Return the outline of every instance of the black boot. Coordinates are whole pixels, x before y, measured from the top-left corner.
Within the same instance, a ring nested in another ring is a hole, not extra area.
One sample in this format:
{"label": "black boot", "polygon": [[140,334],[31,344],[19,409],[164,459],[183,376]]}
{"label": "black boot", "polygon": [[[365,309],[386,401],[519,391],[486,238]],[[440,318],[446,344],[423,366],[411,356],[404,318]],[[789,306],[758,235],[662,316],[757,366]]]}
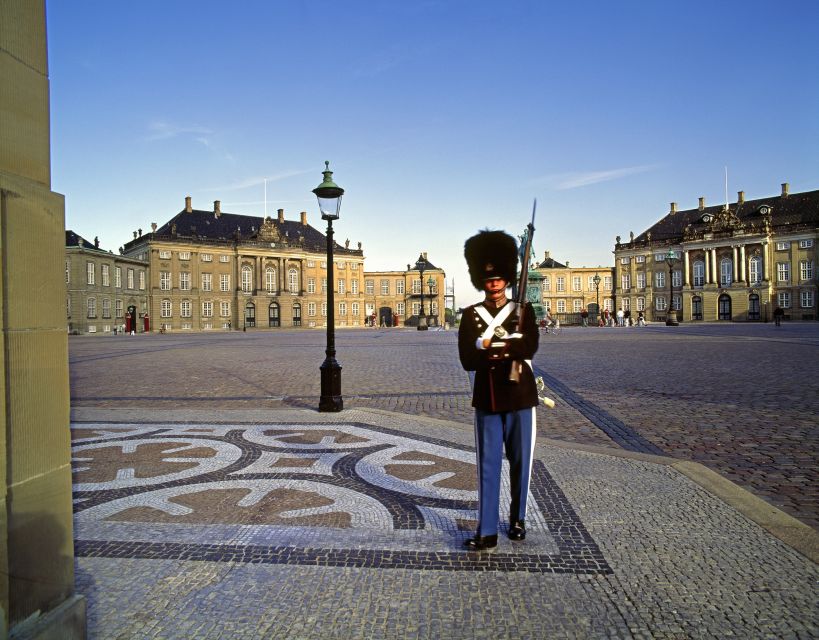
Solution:
{"label": "black boot", "polygon": [[512,521],[509,528],[508,532],[508,536],[510,540],[517,541],[521,541],[525,539],[526,535],[526,530],[524,521],[520,520],[521,521]]}
{"label": "black boot", "polygon": [[477,552],[491,549],[497,547],[497,535],[484,536],[476,535],[475,537],[467,539],[464,543],[465,549],[469,551],[475,551]]}

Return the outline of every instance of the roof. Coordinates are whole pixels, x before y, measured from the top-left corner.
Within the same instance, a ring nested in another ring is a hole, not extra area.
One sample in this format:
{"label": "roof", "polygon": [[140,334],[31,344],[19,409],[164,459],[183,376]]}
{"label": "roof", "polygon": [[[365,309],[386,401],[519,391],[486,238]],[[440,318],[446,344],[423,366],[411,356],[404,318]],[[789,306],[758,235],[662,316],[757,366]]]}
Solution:
{"label": "roof", "polygon": [[65,247],[76,247],[108,254],[109,252],[102,249],[97,246],[96,247],[94,242],[89,242],[88,240],[71,230],[65,230]]}
{"label": "roof", "polygon": [[768,226],[775,228],[780,232],[791,229],[795,231],[801,228],[814,228],[819,225],[819,190],[807,192],[763,198],[730,204],[727,209],[724,204],[675,212],[671,211],[660,220],[633,239],[632,243],[621,243],[621,247],[650,241],[662,241],[680,242],[684,239],[695,239],[706,233],[730,232],[738,230],[750,233],[761,232]]}
{"label": "roof", "polygon": [[[127,244],[126,248],[143,242],[147,239],[175,241],[246,242],[273,243],[283,246],[290,245],[314,251],[326,251],[326,236],[308,224],[304,224],[300,221],[282,220],[222,212],[218,216],[212,211],[197,210],[187,211],[183,209],[154,232],[140,236]],[[351,249],[334,242],[334,253],[361,255],[361,249]]]}
{"label": "roof", "polygon": [[540,269],[561,268],[566,268],[566,265],[560,263],[554,260],[553,258],[549,257],[543,261],[538,264],[536,268]]}

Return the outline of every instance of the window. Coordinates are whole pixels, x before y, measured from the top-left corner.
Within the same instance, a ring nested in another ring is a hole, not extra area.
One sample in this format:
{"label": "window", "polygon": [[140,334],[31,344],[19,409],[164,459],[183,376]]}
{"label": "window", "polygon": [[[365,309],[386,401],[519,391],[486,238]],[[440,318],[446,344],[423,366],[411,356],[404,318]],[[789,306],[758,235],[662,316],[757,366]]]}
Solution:
{"label": "window", "polygon": [[667,301],[665,296],[657,296],[655,299],[655,309],[659,311],[665,311],[667,307]]}
{"label": "window", "polygon": [[202,253],[204,254],[200,254],[201,261],[204,262],[212,262],[213,257],[212,254],[206,253]]}
{"label": "window", "polygon": [[129,268],[128,270],[127,268],[127,288],[130,289],[134,289],[134,269]]}
{"label": "window", "polygon": [[353,317],[354,321],[359,317],[360,310],[360,306],[358,302],[353,302],[351,305],[351,316]]}
{"label": "window", "polygon": [[366,281],[365,279],[365,293],[369,295],[375,294],[374,293],[374,280],[367,279]]}
{"label": "window", "polygon": [[636,310],[639,311],[645,311],[645,298],[643,297],[637,297],[636,302]]}
{"label": "window", "polygon": [[635,257],[635,262],[638,263],[644,263],[645,261],[645,256],[641,255]]}
{"label": "window", "polygon": [[345,262],[343,261],[337,261],[335,264],[338,269],[344,269],[345,267]]}
{"label": "window", "polygon": [[672,286],[677,287],[682,286],[682,270],[674,270],[672,276]]}
{"label": "window", "polygon": [[326,260],[324,260],[320,262],[320,268],[325,269],[327,268],[327,264]]}
{"label": "window", "polygon": [[778,305],[784,309],[790,308],[791,304],[791,296],[790,292],[786,291],[782,291],[777,294]]}
{"label": "window", "polygon": [[604,277],[604,289],[608,291],[611,291],[613,282],[612,281],[612,276],[609,275]]}
{"label": "window", "polygon": [[422,286],[421,279],[419,278],[414,278],[412,282],[412,294],[420,294],[422,291]]}
{"label": "window", "polygon": [[87,285],[95,285],[95,264],[92,262],[87,262]]}
{"label": "window", "polygon": [[800,291],[800,306],[803,308],[814,308],[814,292],[810,290]]}
{"label": "window", "polygon": [[609,312],[613,312],[614,308],[613,307],[613,300],[609,298],[605,299],[604,300],[604,309],[608,310]]}
{"label": "window", "polygon": [[213,289],[212,278],[212,274],[208,273],[201,273],[202,285],[202,291],[212,291]]}
{"label": "window", "polygon": [[664,288],[666,279],[665,276],[665,271],[661,270],[655,272],[655,288]]}
{"label": "window", "polygon": [[307,315],[310,317],[315,317],[316,313],[316,303],[314,302],[308,302],[307,307]]}
{"label": "window", "polygon": [[790,282],[790,262],[784,262],[782,263],[777,263],[777,278],[778,282]]}
{"label": "window", "polygon": [[557,301],[557,312],[560,313],[565,313],[566,309],[566,305],[565,300],[562,300],[562,299]]}
{"label": "window", "polygon": [[654,254],[654,261],[658,263],[664,263],[666,254],[664,253],[656,253],[658,254]]}
{"label": "window", "polygon": [[420,314],[420,303],[418,302],[413,302],[412,305],[412,315],[415,316]]}
{"label": "window", "polygon": [[557,292],[561,292],[565,291],[565,277],[563,276],[558,276],[556,280],[556,290]]}
{"label": "window", "polygon": [[102,286],[110,286],[110,282],[109,265],[105,264],[101,264],[101,278]]}
{"label": "window", "polygon": [[577,292],[582,291],[582,280],[580,276],[573,276],[572,281],[572,287],[573,291]]}
{"label": "window", "polygon": [[733,280],[733,261],[729,258],[723,258],[720,262],[720,284],[723,286],[728,286],[732,284]]}
{"label": "window", "polygon": [[114,273],[115,275],[115,287],[117,288],[121,288],[122,286],[122,278],[121,267],[117,266]]}
{"label": "window", "polygon": [[576,314],[582,310],[582,300],[580,299],[574,299],[573,302],[573,310]]}
{"label": "window", "polygon": [[139,287],[140,290],[145,290],[145,271],[141,269],[138,273]]}
{"label": "window", "polygon": [[267,267],[265,273],[265,279],[266,289],[268,293],[275,293],[277,290],[277,272],[275,268],[271,267]]}
{"label": "window", "polygon": [[587,291],[596,291],[596,288],[594,282],[594,276],[589,276],[587,280]]}
{"label": "window", "polygon": [[192,305],[190,300],[182,300],[180,304],[180,313],[181,317],[186,318],[190,318],[192,314]]}
{"label": "window", "polygon": [[172,311],[171,301],[167,299],[163,299],[161,302],[160,311],[160,317],[165,318],[170,318]]}
{"label": "window", "polygon": [[382,295],[389,295],[389,291],[390,289],[389,284],[389,280],[387,279],[382,279],[380,283],[381,296]]}
{"label": "window", "polygon": [[231,313],[230,310],[230,301],[220,301],[220,317],[229,317]]}
{"label": "window", "polygon": [[182,260],[190,260],[190,254],[189,250],[184,252],[179,252],[179,259]]}
{"label": "window", "polygon": [[695,261],[693,264],[693,286],[698,287],[704,286],[705,278],[705,265],[703,261]]}
{"label": "window", "polygon": [[224,292],[228,292],[230,289],[230,274],[220,274],[220,291]]}
{"label": "window", "polygon": [[339,317],[343,317],[347,315],[347,306],[346,302],[340,302],[338,307],[339,311]]}
{"label": "window", "polygon": [[623,290],[627,290],[630,289],[630,275],[628,274],[623,274],[621,277],[621,286]]}
{"label": "window", "polygon": [[123,316],[123,302],[121,299],[117,299],[116,301],[115,299],[115,314],[116,318],[122,318]]}
{"label": "window", "polygon": [[162,259],[170,259],[171,257],[171,251],[167,250],[160,250],[159,253],[159,258]]}
{"label": "window", "polygon": [[208,318],[213,316],[213,303],[210,301],[206,301],[202,303],[202,317]]}
{"label": "window", "polygon": [[219,261],[222,263],[228,263],[229,261],[229,256],[225,255],[220,255],[219,257]]}
{"label": "window", "polygon": [[323,318],[327,316],[327,304],[326,302],[322,302],[320,306],[320,314]]}
{"label": "window", "polygon": [[751,284],[757,284],[761,283],[761,257],[755,256],[750,259],[749,264],[749,278]]}
{"label": "window", "polygon": [[180,272],[179,276],[180,290],[186,291],[191,289],[191,272]]}
{"label": "window", "polygon": [[102,300],[102,318],[111,318],[111,308],[110,299],[106,298]]}
{"label": "window", "polygon": [[808,248],[812,248],[814,245],[814,240],[812,239],[804,239],[799,241],[799,248],[803,249]]}
{"label": "window", "polygon": [[396,279],[395,284],[396,294],[399,295],[404,295],[405,293],[405,283],[403,279]]}
{"label": "window", "polygon": [[623,298],[621,302],[622,302],[622,307],[624,311],[630,311],[630,298]]}
{"label": "window", "polygon": [[327,278],[322,278],[321,288],[321,292],[324,293],[328,292],[327,291]]}
{"label": "window", "polygon": [[626,265],[629,264],[630,260],[630,258],[628,257],[621,257],[620,260],[620,264]]}
{"label": "window", "polygon": [[550,292],[551,290],[551,280],[550,276],[545,276],[542,282],[542,290],[545,292]]}
{"label": "window", "polygon": [[353,270],[358,270],[359,266],[358,263],[351,263],[351,267],[349,267]]}
{"label": "window", "polygon": [[681,311],[682,310],[682,306],[681,297],[678,295],[674,295],[672,298],[672,308],[677,311]]}
{"label": "window", "polygon": [[306,266],[309,268],[314,268],[315,266],[315,260],[310,260],[308,259],[306,263]]}
{"label": "window", "polygon": [[637,288],[643,290],[646,288],[646,272],[637,272]]}
{"label": "window", "polygon": [[813,260],[801,260],[800,263],[800,280],[805,281],[813,279]]}
{"label": "window", "polygon": [[244,293],[251,293],[252,289],[252,270],[250,266],[244,265],[241,271],[241,288]]}
{"label": "window", "polygon": [[299,288],[298,273],[295,268],[290,268],[288,272],[288,289],[291,294],[299,294]]}
{"label": "window", "polygon": [[337,290],[339,294],[345,294],[346,282],[343,278],[339,278],[338,280],[337,278]]}
{"label": "window", "polygon": [[316,283],[315,278],[308,278],[307,285],[307,292],[310,293],[315,293],[316,291]]}
{"label": "window", "polygon": [[777,242],[776,243],[776,250],[786,250],[790,248],[790,242],[786,241],[779,241]]}
{"label": "window", "polygon": [[351,283],[351,293],[354,294],[358,294],[359,292],[359,281],[356,279],[352,279],[350,285]]}
{"label": "window", "polygon": [[396,305],[396,314],[400,316],[404,316],[405,312],[405,303],[403,302],[398,302]]}

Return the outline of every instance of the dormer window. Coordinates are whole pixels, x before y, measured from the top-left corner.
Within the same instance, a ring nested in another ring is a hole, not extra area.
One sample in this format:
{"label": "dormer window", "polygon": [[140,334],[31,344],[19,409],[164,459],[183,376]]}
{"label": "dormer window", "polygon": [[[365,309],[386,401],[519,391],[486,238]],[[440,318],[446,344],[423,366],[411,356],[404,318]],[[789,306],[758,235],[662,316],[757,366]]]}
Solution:
{"label": "dormer window", "polygon": [[704,214],[701,219],[703,223],[708,223],[712,222],[713,218],[714,217],[710,214]]}
{"label": "dormer window", "polygon": [[762,205],[759,209],[759,213],[762,215],[767,215],[770,213],[770,209],[771,208],[766,205]]}

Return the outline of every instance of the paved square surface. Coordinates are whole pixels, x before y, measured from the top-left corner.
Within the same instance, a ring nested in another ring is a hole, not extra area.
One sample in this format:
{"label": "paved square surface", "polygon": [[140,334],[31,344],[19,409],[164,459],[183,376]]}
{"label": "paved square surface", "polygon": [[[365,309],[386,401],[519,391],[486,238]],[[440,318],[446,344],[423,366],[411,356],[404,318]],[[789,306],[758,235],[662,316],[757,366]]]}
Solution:
{"label": "paved square surface", "polygon": [[[345,412],[318,415],[318,366],[323,358],[323,333],[307,332],[70,339],[77,591],[88,598],[90,638],[521,638],[818,637],[817,565],[671,464],[644,454],[700,453],[708,464],[754,459],[758,448],[739,446],[762,421],[735,414],[740,403],[755,401],[765,415],[785,417],[802,442],[778,421],[767,428],[786,437],[760,443],[771,455],[763,482],[797,476],[785,466],[801,454],[813,461],[797,472],[815,478],[816,399],[815,380],[781,381],[773,366],[777,360],[804,358],[819,346],[819,330],[801,325],[779,334],[732,325],[691,327],[677,333],[665,328],[567,330],[558,338],[545,337],[535,363],[558,403],[555,411],[539,410],[540,444],[537,448],[526,542],[513,543],[502,537],[494,554],[468,554],[459,547],[474,526],[476,492],[468,381],[457,365],[454,332],[339,331]],[[727,359],[744,363],[750,346],[765,349],[765,392],[740,390],[745,371],[733,367],[722,376],[668,367],[667,353],[687,365],[725,345]],[[750,482],[745,486],[810,521],[810,489],[780,496],[774,482],[763,491]],[[589,361],[617,362],[623,377],[609,376],[613,365],[587,367]],[[675,381],[679,396],[662,399],[659,391]],[[734,444],[733,451],[721,451],[719,442]]]}

